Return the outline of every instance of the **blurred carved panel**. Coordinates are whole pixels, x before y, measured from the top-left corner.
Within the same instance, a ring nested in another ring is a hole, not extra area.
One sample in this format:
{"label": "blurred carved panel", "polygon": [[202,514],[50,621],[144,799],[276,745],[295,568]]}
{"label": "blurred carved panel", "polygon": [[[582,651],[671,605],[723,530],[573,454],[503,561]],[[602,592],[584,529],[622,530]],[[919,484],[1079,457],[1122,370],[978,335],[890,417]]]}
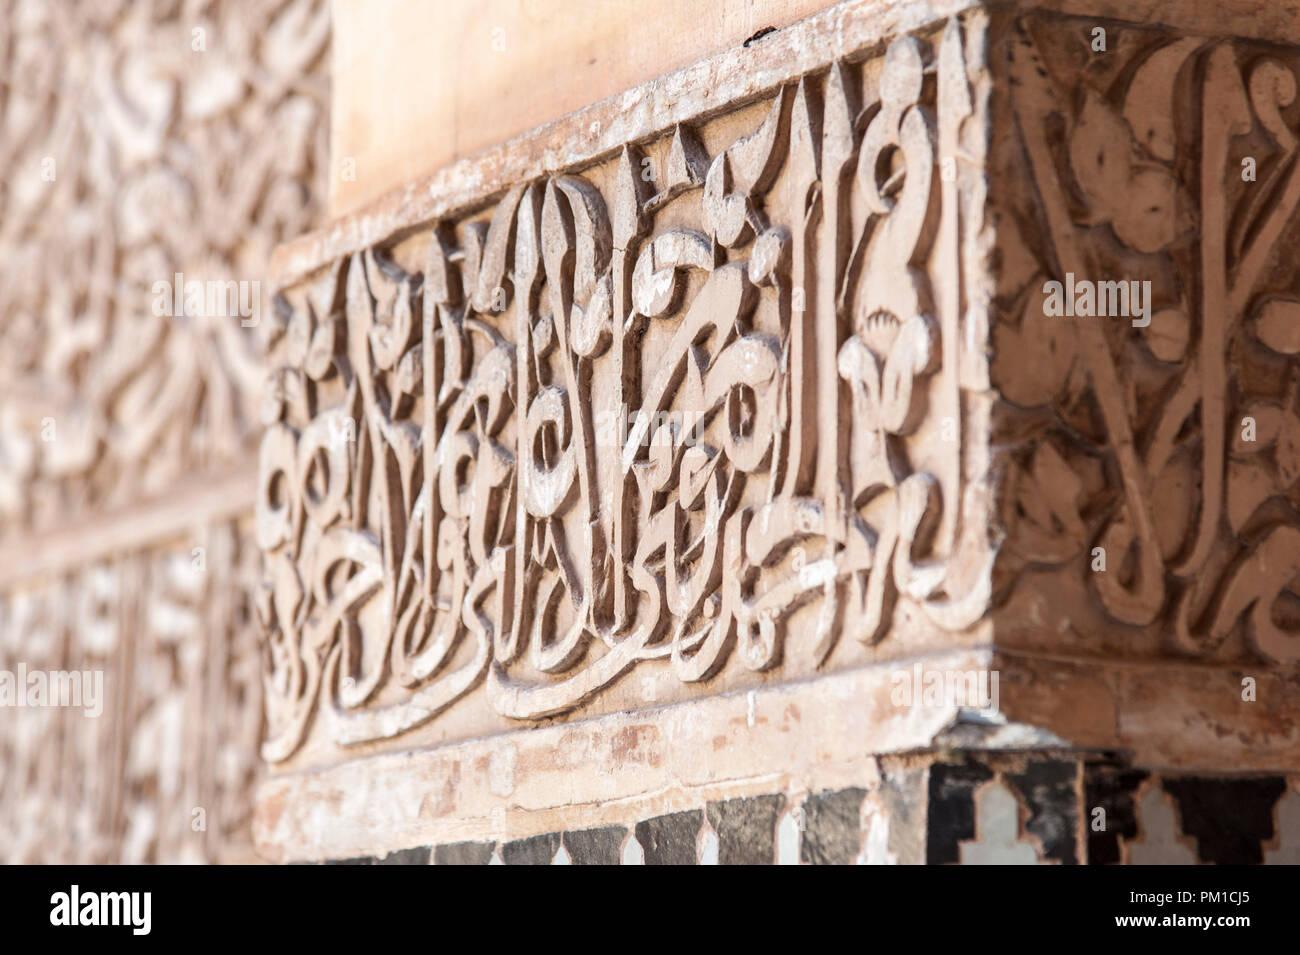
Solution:
{"label": "blurred carved panel", "polygon": [[[258,651],[251,598],[258,575],[250,496],[263,382],[258,292],[274,247],[318,222],[323,205],[328,108],[328,3],[324,0],[158,0],[59,4],[16,0],[0,10],[0,288],[0,677],[85,673],[103,680],[96,708],[20,705],[11,694],[0,711],[0,859],[10,862],[161,862],[251,859],[250,815],[262,721]],[[200,306],[169,309],[160,288],[191,283],[245,288],[246,315]]]}
{"label": "blurred carved panel", "polygon": [[0,605],[0,670],[102,672],[102,689],[93,707],[5,706],[0,746],[0,856],[7,862],[125,863],[235,861],[252,857],[249,821],[261,726],[258,650],[250,597],[257,578],[257,553],[249,542],[249,521],[212,525],[191,540],[100,561],[58,576],[9,589]]}
{"label": "blurred carved panel", "polygon": [[247,295],[261,280],[275,244],[312,226],[320,215],[326,145],[328,10],[325,1],[212,3],[163,0],[53,5],[21,0],[0,10],[0,53],[6,94],[0,99],[0,156],[7,171],[0,194],[0,538],[61,525],[83,516],[165,494],[180,477],[239,464],[255,440],[262,371],[252,320],[197,308],[160,316],[160,283],[243,283]]}

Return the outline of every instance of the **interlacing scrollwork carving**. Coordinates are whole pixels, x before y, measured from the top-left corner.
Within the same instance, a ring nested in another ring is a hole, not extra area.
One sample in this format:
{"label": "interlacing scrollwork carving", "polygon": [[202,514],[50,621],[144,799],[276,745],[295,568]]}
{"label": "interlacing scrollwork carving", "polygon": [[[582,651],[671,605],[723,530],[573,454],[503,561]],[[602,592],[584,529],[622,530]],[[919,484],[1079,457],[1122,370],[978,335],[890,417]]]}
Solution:
{"label": "interlacing scrollwork carving", "polygon": [[679,125],[652,142],[626,145],[614,160],[514,185],[486,212],[469,211],[349,256],[280,293],[260,461],[258,540],[267,557],[260,611],[264,630],[268,760],[287,760],[313,729],[339,745],[389,738],[426,723],[475,690],[499,716],[535,720],[575,710],[639,666],[670,672],[681,685],[709,681],[728,669],[796,674],[875,647],[899,617],[958,632],[977,623],[988,605],[993,555],[984,526],[962,520],[987,494],[967,438],[988,382],[971,328],[982,327],[983,302],[969,291],[982,267],[983,216],[961,196],[983,177],[984,19],[894,41],[880,63],[833,63],[724,118]]}
{"label": "interlacing scrollwork carving", "polygon": [[[1300,304],[1294,285],[1294,213],[1300,197],[1295,54],[1243,41],[1176,35],[1146,27],[1116,28],[1124,42],[1106,57],[1085,58],[1084,21],[1028,16],[1008,25],[1005,58],[1014,128],[1001,171],[1035,184],[1023,201],[1010,201],[999,228],[1003,265],[998,302],[1008,317],[994,332],[994,384],[1008,403],[1002,429],[1016,439],[1000,510],[1008,530],[1007,577],[1058,565],[1078,574],[1112,625],[1151,629],[1179,651],[1200,656],[1245,656],[1286,664],[1300,661],[1296,605],[1300,560],[1298,371]],[[1147,310],[1141,319],[1044,317],[1044,281],[1074,279],[1147,282]]]}
{"label": "interlacing scrollwork carving", "polygon": [[277,244],[317,224],[327,189],[329,5],[321,0],[261,0],[232,4],[102,1],[86,4],[11,3],[0,14],[0,63],[7,91],[0,104],[0,156],[16,185],[0,194],[0,492],[0,537],[15,540],[165,495],[195,474],[241,469],[261,434],[256,405],[265,369],[259,357],[266,267]]}

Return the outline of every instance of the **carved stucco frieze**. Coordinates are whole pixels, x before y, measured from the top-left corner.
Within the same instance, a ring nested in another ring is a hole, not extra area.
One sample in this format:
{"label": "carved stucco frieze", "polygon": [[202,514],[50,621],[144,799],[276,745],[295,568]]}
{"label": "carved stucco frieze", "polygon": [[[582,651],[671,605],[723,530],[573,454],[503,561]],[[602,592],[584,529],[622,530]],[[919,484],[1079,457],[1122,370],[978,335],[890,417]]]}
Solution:
{"label": "carved stucco frieze", "polygon": [[259,602],[265,635],[266,759],[283,762],[305,746],[333,760],[338,746],[377,742],[463,715],[450,733],[484,732],[592,708],[643,705],[901,655],[908,649],[978,637],[992,587],[987,440],[989,414],[984,159],[988,139],[985,17],[977,15],[892,41],[883,55],[829,63],[761,99],[624,146],[614,157],[516,183],[502,195],[351,254],[280,290],[260,456],[257,531],[267,574]]}

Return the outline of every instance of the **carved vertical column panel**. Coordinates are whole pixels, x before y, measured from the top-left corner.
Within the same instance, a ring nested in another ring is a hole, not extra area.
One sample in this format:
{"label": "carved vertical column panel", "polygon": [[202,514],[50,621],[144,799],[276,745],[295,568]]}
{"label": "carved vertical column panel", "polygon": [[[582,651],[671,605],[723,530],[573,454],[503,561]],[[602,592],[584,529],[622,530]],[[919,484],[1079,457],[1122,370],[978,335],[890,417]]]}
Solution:
{"label": "carved vertical column panel", "polygon": [[[997,517],[1007,534],[999,559],[997,642],[1026,666],[1028,687],[1014,715],[1067,728],[1073,740],[1216,766],[1292,767],[1298,751],[1293,726],[1300,644],[1296,585],[1300,570],[1300,499],[1296,498],[1297,370],[1296,210],[1300,176],[1295,160],[1297,46],[1107,21],[1102,51],[1094,50],[1098,21],[1033,12],[1008,20],[998,63],[1006,84],[991,190],[996,212],[1000,268],[992,340],[992,379],[1000,397],[992,427],[1007,460]],[[1093,706],[1115,715],[1088,725],[1031,685],[1064,680],[1084,686]],[[1069,295],[1070,316],[1052,313],[1052,282]],[[1147,295],[1141,312],[1116,310],[1134,290]],[[1182,724],[1178,743],[1165,737],[1174,724]]]}

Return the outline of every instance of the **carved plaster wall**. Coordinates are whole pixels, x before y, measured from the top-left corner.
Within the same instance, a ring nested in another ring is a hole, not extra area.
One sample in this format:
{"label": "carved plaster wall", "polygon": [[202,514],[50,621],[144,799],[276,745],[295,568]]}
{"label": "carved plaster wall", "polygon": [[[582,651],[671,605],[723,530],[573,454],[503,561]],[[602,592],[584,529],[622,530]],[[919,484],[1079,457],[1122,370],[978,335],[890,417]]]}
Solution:
{"label": "carved plaster wall", "polygon": [[275,244],[309,229],[319,216],[326,137],[328,16],[325,4],[308,2],[231,4],[153,0],[76,4],[63,11],[35,1],[10,4],[2,20],[5,85],[2,140],[8,177],[3,192],[0,322],[0,532],[7,540],[164,494],[197,473],[240,467],[257,433],[257,405],[263,374],[256,334],[238,315],[158,315],[156,282],[262,281]]}
{"label": "carved plaster wall", "polygon": [[580,712],[596,713],[749,686],[981,639],[994,562],[987,528],[987,232],[981,199],[987,132],[984,18],[977,16],[892,41],[884,55],[832,63],[718,115],[685,122],[580,167],[513,183],[504,193],[339,259],[283,289],[275,315],[258,496],[258,541],[267,553],[267,759],[338,760],[340,748],[405,737],[432,742]]}
{"label": "carved plaster wall", "polygon": [[[757,835],[786,861],[1257,861],[1294,852],[1294,777],[1300,766],[1299,296],[1294,271],[1300,29],[1273,16],[1173,2],[1160,21],[1107,0],[1049,3],[845,3],[539,128],[432,174],[313,232],[324,190],[327,10],[319,0],[231,4],[159,0],[50,9],[22,1],[0,13],[0,145],[9,170],[0,199],[0,670],[94,668],[106,676],[104,717],[57,709],[7,710],[0,740],[0,855],[20,861],[195,861],[246,858],[252,844],[273,860],[371,858],[393,852],[439,861],[549,861],[616,850],[625,861],[708,861]],[[1003,679],[999,712],[898,704],[894,677],[920,665]],[[158,314],[158,282],[267,282],[252,328],[230,314]],[[1239,836],[1224,841],[1204,815],[1238,798],[1252,806]],[[1115,836],[1079,835],[1097,804],[1118,814]],[[970,826],[940,831],[922,813],[937,801]]]}
{"label": "carved plaster wall", "polygon": [[0,708],[0,859],[13,862],[151,862],[251,859],[250,815],[262,721],[253,594],[260,564],[252,532],[252,488],[263,368],[256,328],[229,314],[158,314],[156,282],[262,283],[275,244],[314,226],[323,208],[328,95],[328,7],[317,0],[217,3],[186,0],[52,4],[19,0],[0,9],[0,149],[6,174],[0,186],[0,671],[97,671],[104,676],[101,716],[66,708]]}
{"label": "carved plaster wall", "polygon": [[[771,795],[770,777],[813,792],[860,784],[877,754],[960,749],[1111,759],[1184,772],[1294,773],[1297,761],[1297,548],[1295,206],[1297,201],[1295,52],[1242,14],[1219,26],[1183,3],[1160,25],[1125,22],[1118,6],[1008,4],[886,18],[851,0],[742,50],[723,54],[438,172],[277,251],[278,290],[257,492],[257,535],[267,561],[258,607],[265,637],[268,778],[259,801],[259,842],[274,855],[319,859],[466,842],[490,845],[612,825],[604,801],[722,799]],[[919,659],[1003,677],[1002,710],[990,720],[956,706],[922,715],[887,701],[891,673]],[[376,771],[393,787],[384,817],[339,802]],[[1052,282],[1070,290],[1068,312],[1049,304]],[[999,819],[1009,802],[980,790]]]}
{"label": "carved plaster wall", "polygon": [[[1300,661],[1291,585],[1300,570],[1296,385],[1300,306],[1292,261],[1300,172],[1295,160],[1296,52],[1289,48],[1133,26],[1112,29],[1113,52],[1100,58],[1078,42],[1092,23],[1030,16],[1010,26],[1004,49],[1010,134],[999,142],[997,173],[1031,188],[999,191],[999,317],[993,335],[998,437],[1015,448],[999,514],[1008,531],[1006,578],[1019,591],[1057,567],[1060,586],[1090,592],[1059,608],[1086,641],[1105,625],[1124,625],[1125,644],[1105,644],[1106,653],[1163,652],[1288,664]],[[1067,321],[1044,316],[1042,285],[1067,273],[1094,279],[1146,280],[1152,287],[1150,324],[1102,319]],[[1092,571],[1094,545],[1105,549],[1106,571]]]}

